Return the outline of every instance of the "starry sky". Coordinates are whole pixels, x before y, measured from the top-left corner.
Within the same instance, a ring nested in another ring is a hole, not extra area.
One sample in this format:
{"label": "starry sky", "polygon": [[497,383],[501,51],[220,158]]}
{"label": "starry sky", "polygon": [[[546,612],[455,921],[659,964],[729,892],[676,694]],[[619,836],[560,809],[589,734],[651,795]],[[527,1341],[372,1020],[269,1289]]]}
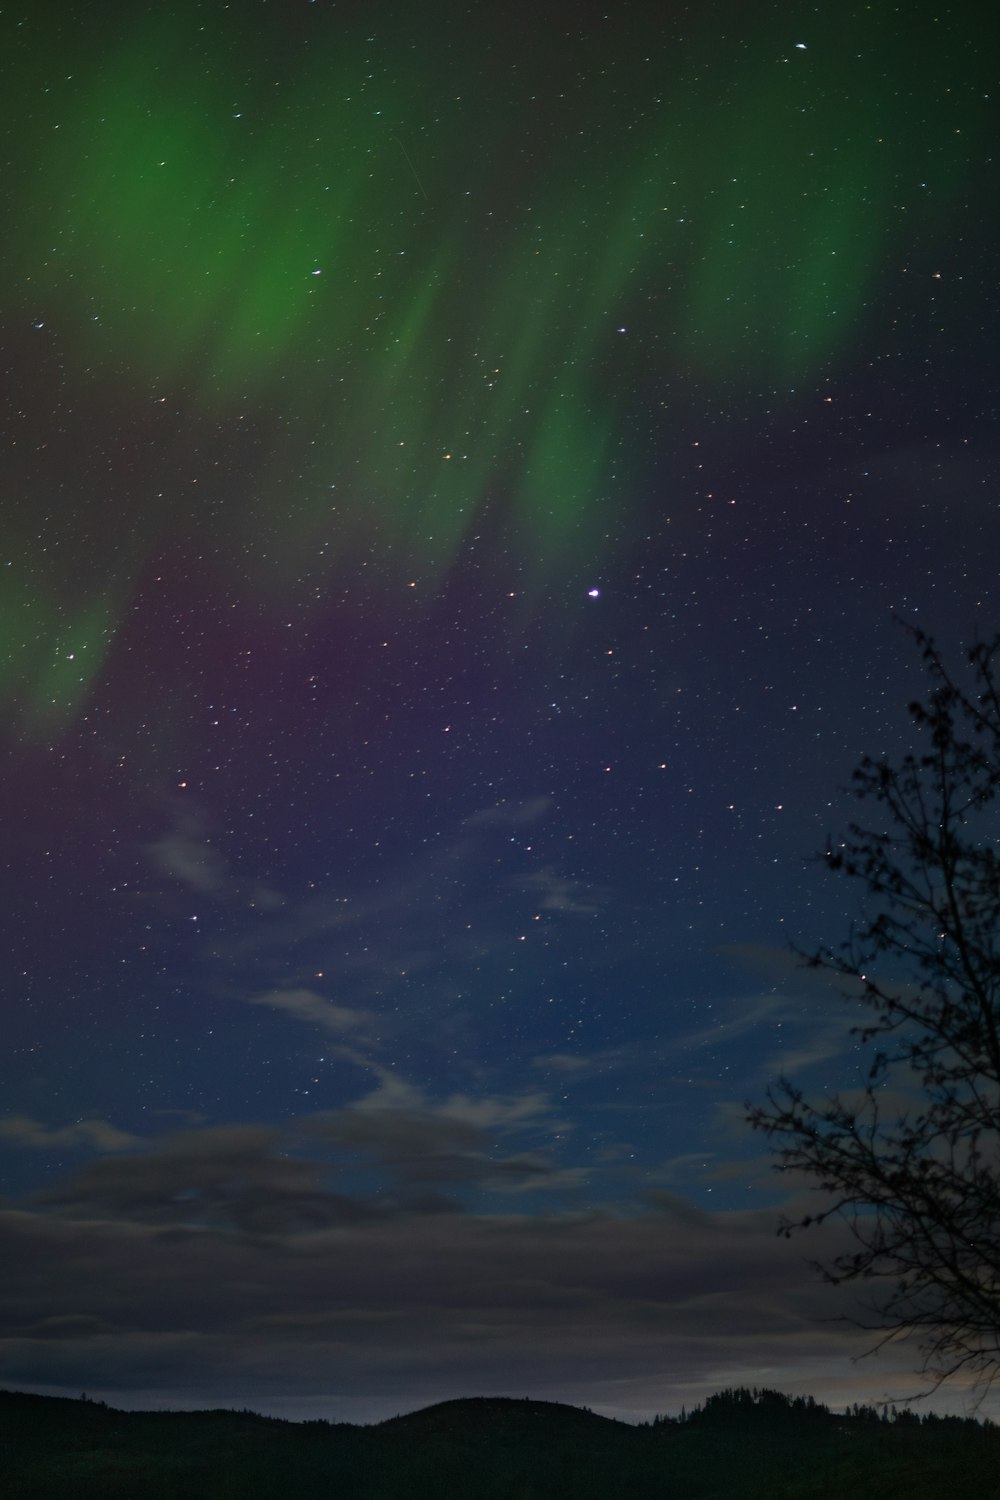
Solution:
{"label": "starry sky", "polygon": [[568,1400],[632,1420],[689,1405],[727,1383],[765,1384],[840,1404],[913,1387],[905,1351],[854,1364],[867,1339],[833,1317],[855,1307],[803,1265],[822,1245],[776,1238],[776,1221],[808,1188],[776,1178],[742,1108],[779,1070],[816,1089],[854,1086],[856,1007],[789,951],[843,936],[858,902],[813,857],[853,811],[843,788],[861,753],[900,753],[922,669],[900,619],[932,631],[947,654],[997,627],[997,282],[991,52],[974,4],[552,3],[493,6],[342,0],[108,0],[99,28],[85,5],[43,0],[2,12],[0,702],[4,963],[0,1201],[0,1384],[139,1406],[247,1405],[279,1415],[367,1421],[459,1394],[509,1394]]}

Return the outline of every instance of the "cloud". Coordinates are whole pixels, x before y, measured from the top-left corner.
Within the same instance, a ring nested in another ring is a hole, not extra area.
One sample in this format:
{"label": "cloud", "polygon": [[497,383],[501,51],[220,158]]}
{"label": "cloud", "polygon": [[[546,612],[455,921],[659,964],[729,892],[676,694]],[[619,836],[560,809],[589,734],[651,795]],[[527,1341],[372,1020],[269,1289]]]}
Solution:
{"label": "cloud", "polygon": [[459,1094],[431,1105],[419,1090],[381,1069],[379,1087],[350,1107],[309,1115],[300,1124],[308,1134],[343,1152],[359,1154],[388,1176],[400,1201],[407,1202],[406,1192],[417,1183],[477,1187],[489,1192],[546,1187],[556,1191],[579,1187],[585,1174],[557,1169],[544,1151],[535,1149],[507,1155],[497,1148],[499,1139],[550,1122],[549,1098],[541,1094],[475,1099]]}
{"label": "cloud", "polygon": [[812,966],[793,949],[766,944],[735,943],[720,945],[720,953],[734,961],[739,968],[771,982],[776,993],[792,991],[799,1002],[826,1006],[839,1000],[846,1009],[856,1005],[864,993],[862,983],[834,974],[825,968]]}
{"label": "cloud", "polygon": [[716,1226],[716,1219],[709,1213],[697,1207],[680,1195],[660,1189],[654,1189],[645,1194],[645,1199],[652,1207],[683,1225],[698,1231],[712,1231]]}
{"label": "cloud", "polygon": [[767,990],[719,998],[713,1002],[711,1024],[676,1037],[672,1048],[679,1055],[701,1053],[719,1054],[738,1043],[740,1072],[750,1084],[782,1075],[791,1079],[832,1058],[852,1059],[856,1051],[852,1028],[869,1016],[859,997],[845,992],[847,986],[826,971],[809,968],[792,950],[761,944],[725,944],[719,951],[743,970],[771,982]]}
{"label": "cloud", "polygon": [[229,888],[230,878],[226,861],[208,842],[201,817],[192,808],[179,809],[174,829],[147,847],[150,859],[157,870],[202,895],[214,896],[223,894]]}
{"label": "cloud", "polygon": [[0,1120],[0,1139],[14,1145],[36,1150],[60,1150],[89,1147],[98,1151],[109,1152],[127,1149],[144,1143],[142,1138],[121,1130],[105,1121],[97,1119],[80,1120],[66,1126],[50,1128],[28,1117],[12,1116]]}
{"label": "cloud", "polygon": [[598,1065],[592,1055],[553,1053],[539,1055],[531,1059],[531,1066],[540,1070],[548,1071],[569,1076],[583,1076],[592,1073]]}
{"label": "cloud", "polygon": [[455,1094],[449,1097],[441,1107],[443,1113],[449,1117],[470,1122],[485,1130],[493,1128],[508,1128],[539,1120],[549,1113],[549,1098],[545,1093],[536,1092],[496,1097],[483,1096],[474,1098],[461,1094]]}
{"label": "cloud", "polygon": [[541,795],[519,801],[504,801],[473,813],[465,818],[462,826],[467,829],[498,827],[527,827],[539,822],[549,813],[552,803],[550,798]]}
{"label": "cloud", "polygon": [[[554,1139],[567,1125],[544,1093],[432,1099],[390,1068],[377,1067],[375,1088],[350,1106],[291,1119],[286,1125],[234,1124],[180,1130],[87,1163],[19,1208],[0,1214],[6,1273],[0,1285],[0,1384],[91,1393],[153,1405],[250,1404],[283,1414],[370,1418],[451,1395],[496,1391],[571,1400],[633,1417],[675,1408],[727,1383],[774,1384],[832,1399],[866,1399],[900,1387],[895,1354],[859,1375],[849,1360],[867,1347],[865,1336],[829,1319],[855,1310],[850,1288],[827,1288],[804,1267],[804,1254],[822,1258],[850,1243],[837,1223],[788,1243],[776,1235],[777,1210],[715,1212],[687,1200],[684,1177],[726,1169],[704,1156],[678,1157],[653,1178],[634,1169],[617,1178],[633,1195],[614,1207],[588,1203],[588,1171],[561,1167]],[[57,1134],[23,1121],[14,1131],[27,1138]],[[794,1183],[788,1211],[813,1197]]]}
{"label": "cloud", "polygon": [[[248,1404],[288,1414],[371,1419],[447,1396],[490,1392],[555,1397],[634,1416],[672,1409],[726,1383],[770,1383],[850,1400],[893,1386],[899,1371],[892,1354],[860,1373],[848,1361],[866,1347],[864,1335],[828,1319],[852,1306],[839,1289],[823,1286],[803,1267],[801,1247],[776,1238],[771,1214],[697,1212],[676,1195],[661,1195],[648,1210],[631,1213],[411,1215],[400,1221],[377,1214],[287,1224],[270,1235],[233,1234],[221,1223],[182,1233],[118,1209],[93,1218],[67,1217],[52,1200],[42,1210],[0,1213],[6,1252],[0,1296],[0,1384],[92,1393],[152,1405]],[[269,1154],[274,1140],[234,1128],[186,1145],[188,1166],[204,1161],[259,1182],[260,1163],[267,1162],[272,1190],[309,1199],[308,1164],[280,1164]],[[157,1179],[164,1188],[166,1164],[186,1155],[176,1142],[163,1152]],[[128,1203],[143,1192],[139,1178],[129,1178]]]}
{"label": "cloud", "polygon": [[[552,972],[560,943],[574,962],[578,961],[567,917],[593,913],[603,896],[565,876],[551,862],[536,870],[529,840],[515,835],[539,821],[549,811],[549,798],[539,797],[474,811],[418,854],[389,869],[366,889],[336,880],[273,913],[263,912],[233,938],[216,942],[214,951],[226,970],[225,990],[243,1000],[284,1011],[289,1018],[347,1032],[354,1014],[369,1018],[359,1028],[393,1041],[410,1036],[421,1049],[447,1048],[450,1057],[490,1019],[487,1005],[469,1006],[505,961],[521,976],[516,996],[504,981],[505,999],[534,1004],[536,974],[543,963]],[[242,990],[233,980],[244,974]],[[547,920],[531,922],[542,911]]]}
{"label": "cloud", "polygon": [[277,912],[286,905],[284,896],[257,880],[245,878],[232,870],[223,855],[214,847],[209,838],[206,819],[194,803],[187,801],[182,805],[177,804],[171,807],[172,827],[161,838],[148,844],[146,851],[155,870],[198,895],[251,907],[265,913]]}
{"label": "cloud", "polygon": [[311,1116],[306,1123],[311,1133],[335,1145],[368,1152],[387,1160],[422,1160],[435,1159],[448,1154],[481,1152],[486,1144],[483,1132],[470,1125],[429,1112],[396,1108],[369,1109],[359,1106]]}
{"label": "cloud", "polygon": [[551,1100],[549,1094],[539,1091],[490,1096],[482,1095],[475,1097],[462,1093],[454,1093],[442,1101],[431,1103],[424,1092],[391,1069],[373,1064],[371,1070],[377,1080],[377,1087],[343,1113],[366,1116],[403,1113],[439,1124],[449,1130],[472,1131],[480,1138],[488,1131],[509,1131],[552,1120]]}
{"label": "cloud", "polygon": [[269,1008],[291,1015],[298,1019],[320,1027],[336,1035],[354,1035],[374,1021],[371,1012],[341,1005],[308,988],[270,989],[260,994],[245,997],[246,1003]]}
{"label": "cloud", "polygon": [[31,1200],[78,1219],[121,1218],[195,1232],[218,1227],[256,1236],[311,1230],[366,1217],[466,1211],[468,1194],[481,1209],[492,1194],[548,1188],[555,1196],[580,1189],[586,1174],[558,1167],[546,1148],[556,1124],[547,1096],[539,1093],[473,1099],[460,1093],[434,1103],[391,1070],[375,1066],[376,1087],[349,1106],[302,1116],[283,1125],[233,1124],[174,1130],[150,1141],[95,1129],[51,1132],[29,1120],[7,1121],[7,1135],[28,1144],[86,1144],[135,1150],[93,1159]]}
{"label": "cloud", "polygon": [[553,1130],[552,1104],[545,1093],[473,1098],[458,1093],[432,1104],[419,1090],[386,1068],[375,1068],[379,1087],[344,1109],[314,1113],[296,1122],[302,1132],[343,1154],[356,1154],[387,1177],[397,1202],[409,1205],[415,1184],[476,1188],[490,1193],[548,1187],[557,1193],[580,1186],[581,1173],[560,1171],[538,1145],[509,1154],[498,1147],[500,1141],[527,1131],[545,1137]]}
{"label": "cloud", "polygon": [[596,888],[560,875],[552,866],[546,866],[542,870],[521,876],[518,881],[519,887],[534,894],[541,909],[546,910],[593,915],[602,909],[603,901],[598,899]]}
{"label": "cloud", "polygon": [[254,1125],[228,1125],[172,1134],[141,1153],[92,1161],[70,1177],[38,1194],[36,1201],[76,1217],[183,1225],[193,1229],[214,1225],[255,1234],[283,1233],[348,1220],[366,1211],[350,1198],[327,1190],[323,1165],[286,1154],[287,1138],[276,1128]]}

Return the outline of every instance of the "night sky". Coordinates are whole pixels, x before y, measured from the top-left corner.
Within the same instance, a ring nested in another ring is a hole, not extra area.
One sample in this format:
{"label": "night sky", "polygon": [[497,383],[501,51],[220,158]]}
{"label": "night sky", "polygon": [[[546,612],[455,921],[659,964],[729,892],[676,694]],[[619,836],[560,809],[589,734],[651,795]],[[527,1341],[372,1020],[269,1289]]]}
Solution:
{"label": "night sky", "polygon": [[854,811],[843,788],[861,753],[901,752],[923,672],[900,619],[932,631],[948,657],[998,625],[995,62],[979,4],[536,3],[130,0],[101,6],[22,0],[0,14],[2,442],[0,557],[3,920],[0,1385],[147,1406],[244,1406],[285,1416],[372,1420],[449,1396],[501,1394],[568,1400],[631,1419],[689,1406],[724,1384],[765,1384],[838,1404],[915,1388],[906,1350],[853,1364],[867,1337],[829,1318],[856,1308],[804,1265],[821,1241],[776,1237],[778,1216],[808,1190],[777,1177],[742,1108],[779,1070],[816,1091],[856,1085],[855,1007],[789,951],[843,937],[859,900],[813,858]]}

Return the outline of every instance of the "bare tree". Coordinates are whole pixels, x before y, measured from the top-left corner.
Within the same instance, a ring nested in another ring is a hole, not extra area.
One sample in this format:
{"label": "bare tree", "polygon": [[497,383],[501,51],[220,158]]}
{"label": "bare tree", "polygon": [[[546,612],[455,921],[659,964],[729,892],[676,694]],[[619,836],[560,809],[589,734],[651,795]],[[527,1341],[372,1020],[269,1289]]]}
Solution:
{"label": "bare tree", "polygon": [[914,1335],[933,1386],[963,1370],[988,1384],[1000,1370],[1000,850],[997,799],[1000,788],[1000,702],[997,667],[1000,638],[971,648],[964,687],[948,670],[931,638],[913,630],[931,683],[925,701],[909,705],[919,745],[898,764],[866,756],[853,775],[853,789],[872,817],[851,825],[843,842],[827,844],[827,865],[868,888],[861,920],[841,945],[804,955],[808,964],[840,976],[871,1010],[870,1022],[853,1030],[872,1053],[866,1078],[856,1091],[811,1102],[786,1078],[771,1086],[764,1105],[747,1104],[749,1122],[770,1137],[778,1171],[804,1172],[824,1195],[824,1209],[781,1225],[784,1235],[838,1215],[850,1226],[853,1249],[818,1267],[831,1283],[877,1281],[870,1289],[878,1342]]}

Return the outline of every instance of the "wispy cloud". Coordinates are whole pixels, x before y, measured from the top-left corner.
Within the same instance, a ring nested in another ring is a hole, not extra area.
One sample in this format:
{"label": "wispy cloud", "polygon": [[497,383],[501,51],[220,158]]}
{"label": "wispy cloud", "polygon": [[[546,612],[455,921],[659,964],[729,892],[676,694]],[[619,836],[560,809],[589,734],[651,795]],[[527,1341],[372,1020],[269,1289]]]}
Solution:
{"label": "wispy cloud", "polygon": [[234,871],[225,857],[213,843],[208,829],[207,820],[194,802],[189,800],[181,804],[172,804],[169,809],[170,826],[163,835],[146,846],[146,853],[153,870],[171,882],[203,897],[255,908],[263,912],[279,911],[286,904],[283,895],[265,884]]}
{"label": "wispy cloud", "polygon": [[523,889],[533,894],[542,910],[592,915],[600,911],[608,898],[598,892],[597,888],[564,876],[551,866],[546,866],[542,870],[522,875],[517,883]]}
{"label": "wispy cloud", "polygon": [[47,1151],[86,1148],[102,1152],[110,1152],[128,1149],[144,1143],[142,1138],[122,1130],[103,1120],[97,1119],[79,1120],[65,1126],[47,1127],[35,1120],[24,1116],[11,1116],[0,1120],[0,1138],[10,1144],[38,1151]]}
{"label": "wispy cloud", "polygon": [[[559,1167],[546,1148],[557,1122],[547,1096],[539,1094],[471,1098],[458,1093],[436,1102],[386,1069],[376,1069],[377,1085],[352,1105],[299,1117],[285,1125],[237,1124],[196,1127],[142,1140],[93,1120],[54,1130],[21,1118],[0,1122],[0,1137],[34,1148],[78,1146],[102,1153],[38,1195],[38,1201],[80,1218],[120,1217],[193,1229],[220,1225],[252,1234],[302,1231],[366,1216],[463,1209],[462,1199],[442,1193],[532,1191],[545,1184],[558,1193],[581,1186],[582,1172]],[[361,1170],[369,1186],[362,1192],[341,1185]]]}
{"label": "wispy cloud", "polygon": [[[552,813],[549,798],[537,797],[481,809],[455,822],[433,845],[400,862],[366,887],[328,876],[325,884],[271,912],[262,912],[233,937],[220,938],[214,949],[226,967],[225,990],[232,998],[280,1011],[293,1020],[322,1026],[329,1032],[395,1038],[413,1031],[419,1015],[420,1046],[428,1048],[455,1028],[470,1028],[475,1020],[467,999],[483,993],[484,975],[506,964],[512,973],[525,973],[533,962],[551,967],[558,943],[571,943],[570,930],[580,917],[593,915],[607,896],[561,873],[551,859],[535,869],[528,831]],[[185,849],[186,864],[196,861],[195,850]],[[433,1007],[434,1026],[427,1026],[428,1004]],[[404,998],[417,993],[417,1007]],[[248,981],[241,986],[238,976],[243,969]]]}
{"label": "wispy cloud", "polygon": [[521,800],[504,800],[468,815],[463,822],[463,828],[470,829],[489,827],[527,827],[539,822],[549,814],[552,804],[550,798],[541,795]]}
{"label": "wispy cloud", "polygon": [[193,808],[176,809],[173,826],[162,837],[148,845],[148,854],[153,867],[160,873],[202,895],[216,896],[226,891],[231,879],[226,861],[208,840],[202,818]]}
{"label": "wispy cloud", "polygon": [[248,1004],[272,1009],[290,1015],[299,1020],[319,1027],[336,1036],[347,1036],[364,1041],[363,1030],[371,1024],[373,1018],[370,1012],[338,1004],[312,989],[296,987],[285,989],[274,989],[245,997]]}

